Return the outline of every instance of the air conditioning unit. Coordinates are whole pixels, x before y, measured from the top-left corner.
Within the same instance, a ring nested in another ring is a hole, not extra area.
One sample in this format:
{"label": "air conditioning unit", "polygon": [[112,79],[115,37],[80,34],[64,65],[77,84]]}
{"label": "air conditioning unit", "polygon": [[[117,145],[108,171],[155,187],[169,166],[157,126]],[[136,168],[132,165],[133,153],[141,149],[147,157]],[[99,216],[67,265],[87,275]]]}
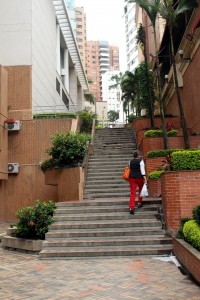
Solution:
{"label": "air conditioning unit", "polygon": [[8,163],[8,173],[14,173],[15,174],[19,173],[19,163]]}
{"label": "air conditioning unit", "polygon": [[7,130],[10,131],[19,131],[21,127],[21,122],[20,121],[16,121],[13,123],[7,123]]}

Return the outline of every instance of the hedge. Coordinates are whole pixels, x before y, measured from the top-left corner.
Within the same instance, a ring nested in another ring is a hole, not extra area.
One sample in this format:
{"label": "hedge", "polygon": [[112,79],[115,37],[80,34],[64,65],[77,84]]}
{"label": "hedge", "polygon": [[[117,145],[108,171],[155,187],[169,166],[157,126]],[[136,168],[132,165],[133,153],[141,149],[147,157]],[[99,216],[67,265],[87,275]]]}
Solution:
{"label": "hedge", "polygon": [[[145,135],[143,136],[148,137],[162,137],[163,135],[163,131],[161,130],[149,130],[143,134]],[[177,130],[171,130],[167,132],[167,136],[172,137],[172,136],[176,136],[177,134]]]}
{"label": "hedge", "polygon": [[[168,149],[164,150],[162,149],[160,150],[153,150],[148,152],[147,154],[147,158],[161,157],[165,157],[169,154],[176,151],[185,151],[184,149]],[[198,149],[196,148],[194,149],[188,149],[187,151],[197,151]]]}
{"label": "hedge", "polygon": [[160,179],[161,174],[162,174],[166,171],[162,170],[155,170],[157,171],[153,171],[149,173],[148,178],[152,180],[155,180]]}
{"label": "hedge", "polygon": [[184,150],[182,151],[177,151],[172,153],[171,156],[172,167],[174,171],[181,170],[195,170],[200,169],[200,150],[191,150],[193,151],[188,150]]}
{"label": "hedge", "polygon": [[183,233],[185,240],[189,243],[195,248],[200,251],[200,226],[195,220],[191,220],[187,222],[186,222],[183,227]]}

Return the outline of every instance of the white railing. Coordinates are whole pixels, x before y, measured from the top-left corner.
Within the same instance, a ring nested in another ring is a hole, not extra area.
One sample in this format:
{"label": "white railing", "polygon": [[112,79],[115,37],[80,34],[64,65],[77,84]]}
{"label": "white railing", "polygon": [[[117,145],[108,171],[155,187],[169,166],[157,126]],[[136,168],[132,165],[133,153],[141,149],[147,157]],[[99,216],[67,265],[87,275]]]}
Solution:
{"label": "white railing", "polygon": [[100,121],[98,122],[98,126],[102,126],[104,128],[121,128],[125,127],[126,122],[117,122],[119,121],[112,122],[108,121],[104,120],[106,121]]}

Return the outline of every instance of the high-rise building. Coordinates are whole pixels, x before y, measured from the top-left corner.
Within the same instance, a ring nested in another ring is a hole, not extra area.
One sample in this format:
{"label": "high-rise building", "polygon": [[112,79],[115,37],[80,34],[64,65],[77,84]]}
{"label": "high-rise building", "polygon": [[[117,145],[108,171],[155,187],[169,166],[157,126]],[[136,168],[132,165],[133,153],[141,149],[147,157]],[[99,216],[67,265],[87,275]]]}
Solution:
{"label": "high-rise building", "polygon": [[133,73],[138,64],[138,46],[136,42],[137,29],[136,26],[135,18],[136,4],[134,3],[127,3],[124,8],[125,31],[126,37],[126,45],[127,65],[127,70]]}
{"label": "high-rise building", "polygon": [[96,101],[102,101],[102,75],[106,72],[112,70],[119,70],[119,48],[116,46],[108,45],[110,44],[106,41],[87,41],[87,60],[86,64],[87,64],[86,70],[88,78],[91,79],[92,83],[90,85],[90,90],[94,97],[95,97]]}
{"label": "high-rise building", "polygon": [[84,68],[86,69],[86,45],[87,39],[86,20],[86,15],[84,12],[84,8],[82,7],[76,7],[75,12],[76,10],[76,39],[79,50],[80,56],[83,63]]}

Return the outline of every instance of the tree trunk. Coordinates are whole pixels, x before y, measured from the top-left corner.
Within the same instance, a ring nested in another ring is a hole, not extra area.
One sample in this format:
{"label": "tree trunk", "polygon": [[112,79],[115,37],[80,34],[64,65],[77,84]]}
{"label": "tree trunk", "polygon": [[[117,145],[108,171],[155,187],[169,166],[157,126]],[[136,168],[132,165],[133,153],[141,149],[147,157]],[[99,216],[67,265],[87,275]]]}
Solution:
{"label": "tree trunk", "polygon": [[163,102],[161,88],[161,80],[160,71],[158,55],[158,50],[156,36],[156,31],[155,27],[153,28],[154,34],[155,49],[156,53],[156,63],[157,75],[158,93],[159,102],[160,106],[160,110],[162,125],[163,135],[164,149],[168,149],[168,140],[166,127],[165,123],[164,114]]}
{"label": "tree trunk", "polygon": [[175,61],[174,50],[173,41],[172,30],[170,27],[170,42],[172,58],[172,62],[174,75],[175,88],[178,101],[179,109],[181,120],[182,125],[183,133],[185,148],[188,149],[189,149],[189,142],[187,130],[185,119],[184,112],[183,108],[182,103],[178,81],[176,65]]}
{"label": "tree trunk", "polygon": [[148,62],[147,58],[146,41],[146,36],[144,28],[142,26],[143,30],[144,38],[143,44],[144,42],[144,52],[145,64],[146,76],[147,82],[148,94],[150,106],[150,112],[151,126],[154,130],[155,129],[155,125],[154,112],[154,106],[153,104],[151,91],[150,84],[149,75]]}

